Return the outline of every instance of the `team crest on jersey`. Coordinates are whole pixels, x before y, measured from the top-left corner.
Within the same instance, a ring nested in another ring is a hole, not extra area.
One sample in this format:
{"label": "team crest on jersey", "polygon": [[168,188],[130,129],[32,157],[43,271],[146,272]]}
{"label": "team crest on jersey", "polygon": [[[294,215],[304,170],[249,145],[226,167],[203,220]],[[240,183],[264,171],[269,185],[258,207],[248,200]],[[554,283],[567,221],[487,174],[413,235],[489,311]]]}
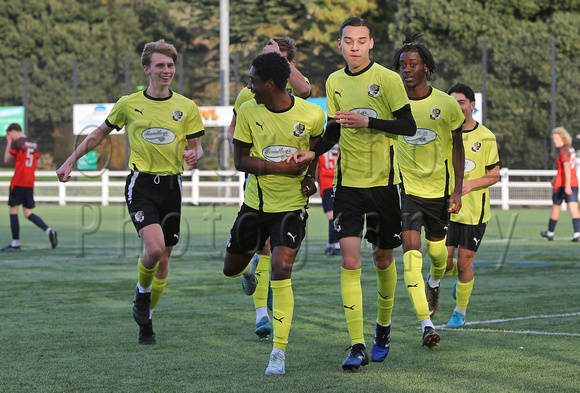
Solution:
{"label": "team crest on jersey", "polygon": [[371,97],[375,98],[380,96],[380,86],[376,84],[372,84],[368,86],[368,95]]}
{"label": "team crest on jersey", "polygon": [[183,112],[179,110],[174,110],[173,113],[173,120],[178,121],[182,121],[183,117]]}
{"label": "team crest on jersey", "polygon": [[441,117],[441,109],[437,108],[432,108],[430,112],[430,118],[433,120],[439,120]]}
{"label": "team crest on jersey", "polygon": [[144,212],[142,211],[137,211],[134,216],[134,220],[137,222],[143,222],[145,217],[144,216]]}
{"label": "team crest on jersey", "polygon": [[304,135],[305,133],[305,125],[301,123],[298,123],[294,125],[293,130],[293,135],[297,137],[300,137]]}
{"label": "team crest on jersey", "polygon": [[481,150],[481,146],[482,146],[481,142],[477,141],[476,141],[472,143],[472,148],[471,148],[473,152],[479,152]]}

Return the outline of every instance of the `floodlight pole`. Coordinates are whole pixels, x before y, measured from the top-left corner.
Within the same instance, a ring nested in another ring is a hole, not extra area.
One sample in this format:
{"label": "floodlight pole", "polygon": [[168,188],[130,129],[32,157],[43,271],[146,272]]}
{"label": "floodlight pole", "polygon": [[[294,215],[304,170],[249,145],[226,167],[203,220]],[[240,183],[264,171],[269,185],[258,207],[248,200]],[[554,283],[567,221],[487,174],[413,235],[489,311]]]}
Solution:
{"label": "floodlight pole", "polygon": [[[229,42],[229,0],[220,0],[220,83],[221,89],[220,100],[220,105],[225,106],[229,105]],[[219,147],[219,161],[220,169],[227,169],[229,166],[229,153],[230,149],[227,137],[228,127],[222,127],[222,130]]]}

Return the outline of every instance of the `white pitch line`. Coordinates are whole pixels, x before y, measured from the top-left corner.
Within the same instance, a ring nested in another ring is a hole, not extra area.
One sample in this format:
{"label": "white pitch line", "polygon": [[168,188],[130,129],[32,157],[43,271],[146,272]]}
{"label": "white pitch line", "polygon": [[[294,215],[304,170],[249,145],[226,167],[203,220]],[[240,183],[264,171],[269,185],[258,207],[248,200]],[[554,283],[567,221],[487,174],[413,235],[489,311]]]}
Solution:
{"label": "white pitch line", "polygon": [[486,324],[493,323],[500,323],[513,321],[533,319],[550,318],[570,317],[575,316],[580,316],[580,311],[575,313],[562,314],[548,315],[543,315],[535,316],[521,317],[502,319],[498,319],[486,321],[481,321],[467,322],[466,325]]}
{"label": "white pitch line", "polygon": [[[473,331],[478,332],[506,333],[527,334],[547,335],[566,336],[571,336],[580,337],[580,334],[572,333],[567,333],[532,331],[520,331],[510,330],[488,329],[476,329],[454,328],[447,328],[446,325],[435,326],[436,329],[445,330]],[[532,316],[511,318],[490,320],[488,321],[478,321],[466,322],[465,326],[484,324],[499,323],[515,321],[546,318],[556,318],[580,316],[580,311],[575,313]]]}
{"label": "white pitch line", "polygon": [[560,333],[533,331],[518,331],[510,330],[488,329],[475,329],[453,328],[447,328],[443,326],[439,330],[452,331],[462,331],[479,332],[502,333],[526,334],[544,335],[565,336],[569,336],[580,337],[580,334],[574,333]]}

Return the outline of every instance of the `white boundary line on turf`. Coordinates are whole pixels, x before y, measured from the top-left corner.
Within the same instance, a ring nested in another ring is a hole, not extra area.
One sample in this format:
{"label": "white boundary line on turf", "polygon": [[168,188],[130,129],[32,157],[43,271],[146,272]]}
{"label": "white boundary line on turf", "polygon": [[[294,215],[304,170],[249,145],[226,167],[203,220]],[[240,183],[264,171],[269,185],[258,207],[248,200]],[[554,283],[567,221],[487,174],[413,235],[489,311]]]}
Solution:
{"label": "white boundary line on turf", "polygon": [[[535,331],[517,331],[511,330],[489,329],[476,329],[454,328],[447,328],[446,325],[440,325],[435,327],[436,329],[447,330],[472,331],[481,332],[506,333],[527,334],[547,335],[570,336],[580,337],[580,334],[572,333],[559,333]],[[468,322],[464,325],[466,326],[482,324],[499,323],[523,320],[547,318],[556,318],[567,317],[580,316],[580,312],[576,312],[576,313],[545,315],[511,318],[490,320],[488,321],[478,321]]]}
{"label": "white boundary line on turf", "polygon": [[502,333],[528,334],[543,335],[567,336],[580,337],[580,334],[574,333],[560,333],[533,331],[518,331],[510,330],[488,329],[475,329],[453,328],[447,328],[442,326],[439,330],[452,331],[462,331],[479,332]]}

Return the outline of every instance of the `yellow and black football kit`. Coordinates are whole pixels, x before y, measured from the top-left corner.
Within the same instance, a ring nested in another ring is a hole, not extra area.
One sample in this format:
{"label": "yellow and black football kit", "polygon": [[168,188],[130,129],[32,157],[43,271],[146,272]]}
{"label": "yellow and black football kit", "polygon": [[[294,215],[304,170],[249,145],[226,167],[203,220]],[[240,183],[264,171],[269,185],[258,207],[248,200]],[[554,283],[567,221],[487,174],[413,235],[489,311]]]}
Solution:
{"label": "yellow and black football kit", "polygon": [[[107,125],[118,130],[125,127],[128,134],[131,151],[129,166],[132,172],[127,179],[125,191],[126,202],[135,227],[138,232],[144,227],[151,224],[164,224],[163,228],[166,247],[177,244],[179,237],[181,202],[181,180],[180,175],[183,171],[182,158],[187,139],[203,136],[204,129],[198,108],[192,100],[172,92],[168,98],[158,99],[149,96],[143,91],[119,98],[106,120]],[[171,219],[164,220],[170,215]]]}
{"label": "yellow and black football kit", "polygon": [[[401,114],[406,111],[408,118],[402,122],[410,127],[414,127],[406,91],[399,75],[372,61],[364,70],[352,74],[347,67],[331,74],[326,82],[327,114],[330,120],[335,117],[337,111],[352,111],[369,117],[369,127],[356,129],[337,127],[339,151],[335,172],[334,224],[338,239],[362,236],[365,216],[367,229],[365,236],[371,243],[382,249],[393,249],[401,244],[400,212],[398,186],[400,182],[396,153],[397,135],[370,126],[372,121],[394,124],[398,119],[394,112]],[[352,270],[341,268],[341,292],[351,344],[364,343],[361,268]],[[390,324],[397,278],[396,265],[394,260],[387,269],[381,270],[375,267],[377,278],[377,324],[384,328]],[[333,133],[332,120],[327,127],[327,135]]]}
{"label": "yellow and black football kit", "polygon": [[[463,141],[465,153],[464,181],[481,178],[485,176],[487,172],[495,167],[499,164],[499,157],[495,135],[488,129],[484,126],[478,123],[474,129],[470,131],[463,131]],[[451,221],[470,225],[474,225],[486,222],[491,218],[490,208],[489,191],[488,187],[473,189],[467,194],[462,196],[462,207],[459,213],[455,214],[451,214]]]}
{"label": "yellow and black football kit", "polygon": [[[274,112],[267,109],[265,105],[258,105],[254,99],[245,103],[240,107],[234,137],[234,144],[243,147],[251,147],[250,156],[266,161],[279,162],[298,150],[310,150],[310,139],[322,135],[325,120],[323,110],[318,106],[297,97],[292,97],[292,104],[290,108],[281,112]],[[291,211],[307,207],[308,198],[302,194],[301,184],[304,174],[296,176],[288,175],[267,175],[257,176],[252,174],[248,180],[245,192],[244,203],[253,209],[265,212],[276,212]]]}
{"label": "yellow and black football kit", "polygon": [[143,90],[120,98],[113,108],[106,121],[107,125],[118,130],[125,127],[127,131],[131,148],[129,167],[145,173],[175,175],[183,172],[182,163],[182,158],[187,139],[204,136],[204,127],[197,106],[192,100],[173,92],[169,97],[161,99],[150,97]]}
{"label": "yellow and black football kit", "polygon": [[440,198],[450,195],[454,187],[454,177],[452,157],[453,137],[453,132],[460,129],[465,119],[460,107],[455,98],[435,88],[431,88],[430,92],[427,96],[420,99],[410,99],[413,116],[417,125],[417,133],[413,136],[398,136],[398,160],[403,179],[405,193],[425,198]]}

